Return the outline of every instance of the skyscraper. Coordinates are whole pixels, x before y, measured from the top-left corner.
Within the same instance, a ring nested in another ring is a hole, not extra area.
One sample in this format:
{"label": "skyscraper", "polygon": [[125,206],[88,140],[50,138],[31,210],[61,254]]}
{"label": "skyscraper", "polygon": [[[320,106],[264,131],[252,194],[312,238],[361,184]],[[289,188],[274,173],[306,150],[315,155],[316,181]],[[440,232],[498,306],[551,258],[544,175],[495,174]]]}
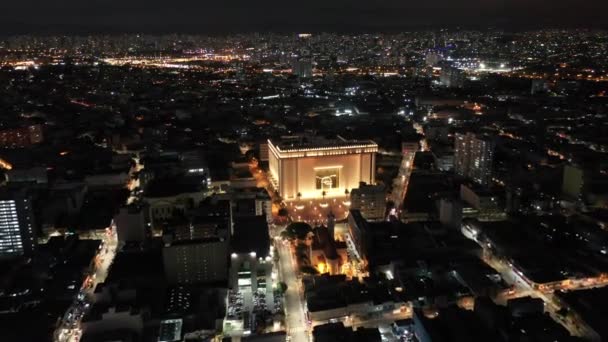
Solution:
{"label": "skyscraper", "polygon": [[383,185],[369,185],[361,181],[359,188],[352,189],[350,193],[351,205],[351,209],[356,209],[360,210],[363,217],[368,220],[380,220],[385,217],[386,207],[386,194]]}
{"label": "skyscraper", "polygon": [[313,75],[312,69],[313,69],[312,65],[312,61],[308,58],[294,58],[292,61],[292,73],[297,76],[299,77],[306,78],[312,77]]}
{"label": "skyscraper", "polygon": [[456,68],[450,66],[446,66],[442,68],[440,77],[440,81],[443,86],[450,88],[462,88],[464,84],[465,77],[462,71]]}
{"label": "skyscraper", "polygon": [[469,132],[465,134],[460,133],[456,133],[455,138],[455,148],[454,167],[457,174],[472,180],[477,183],[486,186],[490,183],[492,167],[494,144],[492,140]]}
{"label": "skyscraper", "polygon": [[7,258],[31,254],[34,249],[36,244],[35,236],[33,212],[30,199],[26,196],[25,191],[16,191],[8,189],[4,189],[0,191],[0,258]]}

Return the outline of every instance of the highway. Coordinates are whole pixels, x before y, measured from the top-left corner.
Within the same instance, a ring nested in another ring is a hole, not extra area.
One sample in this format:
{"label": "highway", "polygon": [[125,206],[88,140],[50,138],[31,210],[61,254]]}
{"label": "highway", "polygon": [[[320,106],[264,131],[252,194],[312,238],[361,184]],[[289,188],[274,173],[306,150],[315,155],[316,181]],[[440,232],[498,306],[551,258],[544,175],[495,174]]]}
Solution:
{"label": "highway", "polygon": [[288,334],[293,342],[307,342],[310,340],[304,313],[304,307],[302,298],[300,294],[300,283],[296,275],[295,262],[292,257],[292,254],[288,245],[277,239],[277,243],[279,255],[279,271],[280,279],[287,284],[287,290],[284,297],[285,301],[285,310],[287,330]]}

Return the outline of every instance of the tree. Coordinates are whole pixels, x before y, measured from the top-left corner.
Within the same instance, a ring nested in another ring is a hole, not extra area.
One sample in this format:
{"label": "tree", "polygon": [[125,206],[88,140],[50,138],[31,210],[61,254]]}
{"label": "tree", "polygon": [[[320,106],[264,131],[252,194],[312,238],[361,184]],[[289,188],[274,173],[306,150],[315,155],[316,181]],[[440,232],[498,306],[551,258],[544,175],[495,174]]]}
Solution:
{"label": "tree", "polygon": [[288,288],[287,284],[283,282],[279,282],[277,287],[278,291],[282,294],[286,293],[286,292]]}
{"label": "tree", "polygon": [[305,274],[313,275],[317,275],[318,274],[318,270],[315,268],[311,266],[302,266],[299,271]]}
{"label": "tree", "polygon": [[287,238],[294,239],[305,240],[307,236],[311,231],[312,233],[312,228],[309,224],[302,222],[294,222],[290,224],[289,224],[285,230]]}
{"label": "tree", "polygon": [[287,217],[288,215],[288,210],[285,208],[280,208],[278,211],[278,216],[283,217]]}

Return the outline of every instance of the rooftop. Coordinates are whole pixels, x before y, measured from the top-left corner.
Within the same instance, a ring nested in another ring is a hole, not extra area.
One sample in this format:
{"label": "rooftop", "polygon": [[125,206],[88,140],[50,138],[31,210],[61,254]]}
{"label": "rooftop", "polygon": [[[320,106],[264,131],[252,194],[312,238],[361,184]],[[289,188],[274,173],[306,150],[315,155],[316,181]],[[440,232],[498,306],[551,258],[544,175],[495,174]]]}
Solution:
{"label": "rooftop", "polygon": [[268,224],[265,216],[250,216],[246,217],[240,217],[235,219],[234,228],[234,234],[232,244],[236,253],[246,253],[255,252],[258,257],[264,258],[268,255],[270,248],[270,239],[268,231]]}
{"label": "rooftop", "polygon": [[300,137],[296,138],[286,138],[276,142],[268,141],[271,149],[275,148],[279,152],[298,152],[317,151],[341,149],[366,148],[372,149],[374,152],[378,150],[378,146],[373,140],[347,140],[340,137],[335,139],[309,138]]}

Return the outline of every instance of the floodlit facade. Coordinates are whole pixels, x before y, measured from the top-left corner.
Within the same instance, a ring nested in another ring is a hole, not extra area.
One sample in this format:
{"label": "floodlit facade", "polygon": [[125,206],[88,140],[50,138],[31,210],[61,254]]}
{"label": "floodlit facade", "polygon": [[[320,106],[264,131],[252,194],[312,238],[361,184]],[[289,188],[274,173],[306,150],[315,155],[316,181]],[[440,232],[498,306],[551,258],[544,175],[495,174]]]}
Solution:
{"label": "floodlit facade", "polygon": [[341,139],[319,142],[275,143],[269,140],[269,167],[272,180],[281,197],[285,200],[307,199],[344,196],[346,192],[358,187],[360,182],[375,184],[375,164],[378,145],[372,141],[350,141]]}

